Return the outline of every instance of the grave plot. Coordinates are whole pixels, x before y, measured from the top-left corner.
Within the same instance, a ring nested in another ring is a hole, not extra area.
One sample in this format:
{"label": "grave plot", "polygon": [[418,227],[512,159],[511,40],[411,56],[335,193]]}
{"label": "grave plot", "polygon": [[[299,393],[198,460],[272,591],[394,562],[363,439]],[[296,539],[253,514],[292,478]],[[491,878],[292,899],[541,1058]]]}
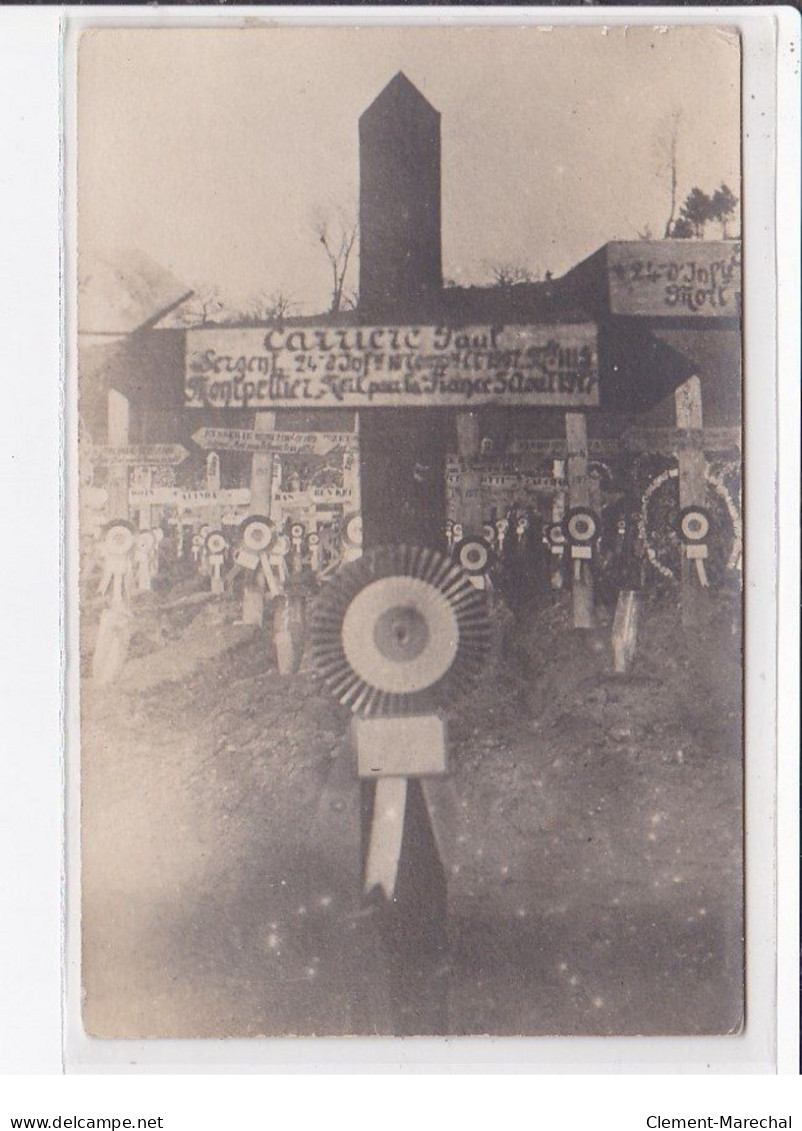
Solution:
{"label": "grave plot", "polygon": [[149,609],[150,651],[129,660],[127,678],[113,694],[86,685],[84,764],[86,867],[87,1024],[96,1033],[180,1035],[318,1033],[412,1031],[528,1033],[699,1032],[736,1026],[740,916],[740,836],[729,815],[740,794],[738,665],[731,649],[734,602],[718,593],[692,644],[681,629],[673,602],[651,597],[632,676],[615,676],[607,620],[577,650],[566,595],[514,623],[509,613],[486,677],[448,715],[450,775],[427,794],[435,812],[448,897],[437,966],[420,985],[421,965],[386,946],[374,907],[363,905],[359,880],[360,809],[348,710],[313,686],[309,670],[281,678],[269,647],[248,628],[235,625],[236,601]]}

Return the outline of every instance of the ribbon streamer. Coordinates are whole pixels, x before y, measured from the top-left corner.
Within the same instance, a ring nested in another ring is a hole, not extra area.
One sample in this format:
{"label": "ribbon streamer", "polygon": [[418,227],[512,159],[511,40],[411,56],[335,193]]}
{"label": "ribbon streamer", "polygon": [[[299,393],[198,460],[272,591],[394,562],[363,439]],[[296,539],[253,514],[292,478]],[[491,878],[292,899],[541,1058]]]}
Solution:
{"label": "ribbon streamer", "polygon": [[221,568],[224,561],[224,554],[221,552],[213,552],[208,554],[208,559],[211,570],[211,591],[215,594],[219,594],[223,592],[224,588],[222,578]]}
{"label": "ribbon streamer", "polygon": [[130,593],[133,586],[132,566],[128,554],[120,555],[106,555],[103,572],[98,591],[99,597],[104,595],[112,585],[111,604],[121,604],[125,595]]}
{"label": "ribbon streamer", "polygon": [[287,582],[288,574],[284,553],[269,554],[269,565],[275,577],[277,577],[279,586],[282,586]]}
{"label": "ribbon streamer", "polygon": [[571,554],[574,564],[574,579],[578,582],[582,580],[582,566],[584,561],[589,561],[592,557],[592,548],[588,545],[571,545]]}
{"label": "ribbon streamer", "polygon": [[275,571],[270,557],[266,551],[262,551],[259,555],[259,560],[269,593],[273,597],[280,595],[281,591],[281,587]]}
{"label": "ribbon streamer", "polygon": [[152,566],[152,552],[150,547],[142,547],[136,548],[134,561],[137,579],[137,584],[140,591],[148,590],[151,588]]}
{"label": "ribbon streamer", "polygon": [[381,888],[388,900],[392,899],[396,887],[403,836],[407,791],[407,777],[387,777],[377,780],[365,871],[364,891],[367,896],[377,886]]}
{"label": "ribbon streamer", "polygon": [[686,546],[686,555],[688,559],[695,562],[699,583],[702,588],[709,588],[709,583],[704,562],[708,555],[707,546],[702,543],[693,543]]}
{"label": "ribbon streamer", "polygon": [[256,552],[244,548],[240,548],[237,553],[236,560],[236,564],[244,569],[251,570],[256,570],[260,562],[260,555]]}
{"label": "ribbon streamer", "polygon": [[695,560],[696,568],[700,585],[704,588],[710,587],[704,563],[704,558],[698,557],[693,560]]}

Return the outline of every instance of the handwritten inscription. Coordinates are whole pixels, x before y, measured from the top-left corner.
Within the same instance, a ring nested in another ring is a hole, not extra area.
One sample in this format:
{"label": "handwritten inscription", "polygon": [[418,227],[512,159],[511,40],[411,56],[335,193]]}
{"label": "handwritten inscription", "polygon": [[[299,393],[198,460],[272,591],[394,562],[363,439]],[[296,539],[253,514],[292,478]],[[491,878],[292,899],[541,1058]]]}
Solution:
{"label": "handwritten inscription", "polygon": [[358,450],[358,435],[354,433],[308,432],[257,432],[252,430],[214,427],[203,427],[193,434],[193,440],[203,448],[213,447],[226,451],[256,452],[263,451],[279,454],[327,454],[334,451],[354,452]]}
{"label": "handwritten inscription", "polygon": [[573,451],[569,452],[567,439],[561,438],[548,439],[538,438],[519,438],[512,440],[509,450],[512,455],[540,457],[544,459],[550,457],[560,459],[580,457],[605,457],[614,455],[620,451],[620,443],[614,440],[600,439],[593,439],[589,440],[587,449],[579,453]]}
{"label": "handwritten inscription", "polygon": [[283,506],[290,507],[316,507],[335,504],[349,504],[353,502],[353,491],[348,487],[333,487],[311,487],[305,491],[279,491],[274,494],[275,501]]}
{"label": "handwritten inscription", "polygon": [[177,465],[187,458],[188,452],[181,444],[150,444],[152,445],[95,446],[89,453],[92,462],[101,465]]}
{"label": "handwritten inscription", "polygon": [[736,427],[712,427],[703,429],[630,429],[623,437],[627,450],[669,454],[686,451],[718,452],[741,448],[741,430]]}
{"label": "handwritten inscription", "polygon": [[521,489],[527,491],[548,491],[563,490],[568,484],[564,478],[547,475],[543,475],[512,469],[503,463],[488,463],[482,464],[476,461],[467,461],[451,455],[446,461],[446,482],[449,487],[462,487],[463,498],[467,494],[476,493],[477,488],[465,487],[465,478],[471,471],[478,474],[479,490],[490,489]]}
{"label": "handwritten inscription", "polygon": [[736,317],[740,315],[741,271],[741,248],[739,242],[667,241],[609,245],[610,304],[612,313],[679,316],[698,315],[709,317]]}
{"label": "handwritten inscription", "polygon": [[222,504],[235,505],[245,505],[249,503],[251,494],[249,488],[235,488],[215,490],[195,490],[187,488],[155,487],[151,488],[131,488],[129,492],[129,501],[132,506],[139,506],[148,504],[157,505],[177,505],[198,507]]}
{"label": "handwritten inscription", "polygon": [[598,375],[595,325],[589,324],[547,326],[503,326],[459,329],[427,326],[333,327],[304,327],[279,329],[221,329],[188,331],[185,399],[188,407],[250,408],[291,407],[439,406],[472,404],[551,405],[567,407],[598,404]]}

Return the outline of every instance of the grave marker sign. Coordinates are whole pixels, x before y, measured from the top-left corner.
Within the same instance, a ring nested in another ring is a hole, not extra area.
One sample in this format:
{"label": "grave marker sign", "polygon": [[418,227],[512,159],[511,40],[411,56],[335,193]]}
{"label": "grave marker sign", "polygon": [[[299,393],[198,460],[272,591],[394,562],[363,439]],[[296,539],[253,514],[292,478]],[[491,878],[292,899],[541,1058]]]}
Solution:
{"label": "grave marker sign", "polygon": [[97,465],[163,466],[175,466],[183,462],[190,454],[181,444],[152,444],[138,445],[124,444],[117,446],[109,445],[93,446],[91,450],[91,461]]}
{"label": "grave marker sign", "polygon": [[225,505],[236,506],[244,506],[250,502],[251,494],[249,488],[225,488],[214,491],[210,490],[175,487],[157,487],[148,488],[144,487],[132,487],[129,492],[129,500],[132,506],[152,505],[179,506],[186,508],[194,508],[213,507]]}
{"label": "grave marker sign", "polygon": [[227,451],[280,454],[324,455],[336,451],[355,451],[358,445],[358,437],[353,433],[274,431],[210,427],[203,427],[194,432],[192,440],[202,448]]}
{"label": "grave marker sign", "polygon": [[453,327],[426,325],[393,325],[344,327],[232,328],[193,329],[186,332],[185,405],[190,408],[273,409],[277,408],[470,407],[485,404],[516,406],[585,407],[598,405],[598,366],[596,328],[594,323]]}
{"label": "grave marker sign", "polygon": [[739,318],[741,313],[741,244],[735,241],[669,240],[654,241],[611,242],[606,247],[610,313],[622,315],[697,318]]}

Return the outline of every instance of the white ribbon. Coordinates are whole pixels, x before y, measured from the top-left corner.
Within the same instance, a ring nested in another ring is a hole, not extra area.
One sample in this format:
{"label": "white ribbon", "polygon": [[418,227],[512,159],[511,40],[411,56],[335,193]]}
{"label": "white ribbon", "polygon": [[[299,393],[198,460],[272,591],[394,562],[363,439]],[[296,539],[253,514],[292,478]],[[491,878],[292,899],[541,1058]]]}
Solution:
{"label": "white ribbon", "polygon": [[707,545],[697,543],[686,546],[686,555],[689,560],[693,560],[696,566],[696,570],[700,586],[704,588],[710,587],[705,567],[704,560],[707,556]]}
{"label": "white ribbon", "polygon": [[143,548],[141,549],[137,548],[135,556],[135,563],[137,571],[137,579],[140,590],[149,589],[151,578],[151,563],[152,559],[150,550]]}
{"label": "white ribbon", "polygon": [[571,556],[574,562],[574,579],[579,582],[582,577],[582,566],[584,561],[589,561],[592,557],[592,548],[588,545],[571,545]]}
{"label": "white ribbon", "polygon": [[367,896],[377,886],[382,889],[387,899],[392,899],[396,884],[403,836],[407,791],[407,777],[386,777],[377,780],[364,879],[364,891]]}
{"label": "white ribbon", "polygon": [[260,555],[256,552],[244,548],[240,548],[237,553],[236,558],[236,564],[244,569],[254,570],[258,567],[260,560]]}
{"label": "white ribbon", "polygon": [[[270,558],[266,551],[262,551],[259,556],[259,559],[269,592],[274,597],[279,595],[281,591],[281,587],[277,576]],[[281,558],[282,563],[284,558]]]}
{"label": "white ribbon", "polygon": [[223,585],[222,581],[221,568],[224,561],[224,554],[219,552],[215,552],[208,555],[208,559],[211,570],[211,584],[212,592],[218,594],[223,592]]}
{"label": "white ribbon", "polygon": [[288,572],[285,557],[282,553],[270,556],[270,563],[275,567],[278,578],[281,585],[285,584],[288,578]]}
{"label": "white ribbon", "polygon": [[111,584],[112,588],[111,600],[113,604],[122,603],[124,594],[132,589],[132,568],[130,556],[126,553],[122,555],[112,554],[105,554],[104,567],[98,591],[99,596],[104,596]]}

